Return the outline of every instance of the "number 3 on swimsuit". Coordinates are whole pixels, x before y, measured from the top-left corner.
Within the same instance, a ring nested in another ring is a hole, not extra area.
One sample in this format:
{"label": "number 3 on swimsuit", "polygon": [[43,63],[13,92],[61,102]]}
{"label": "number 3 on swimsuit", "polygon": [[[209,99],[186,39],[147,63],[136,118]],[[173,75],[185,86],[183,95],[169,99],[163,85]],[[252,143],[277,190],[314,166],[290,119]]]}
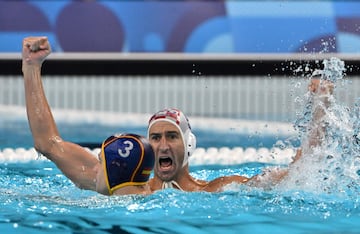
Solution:
{"label": "number 3 on swimsuit", "polygon": [[124,141],[125,148],[123,149],[118,149],[118,153],[120,156],[125,158],[129,156],[130,154],[130,152],[134,147],[132,142],[128,140]]}

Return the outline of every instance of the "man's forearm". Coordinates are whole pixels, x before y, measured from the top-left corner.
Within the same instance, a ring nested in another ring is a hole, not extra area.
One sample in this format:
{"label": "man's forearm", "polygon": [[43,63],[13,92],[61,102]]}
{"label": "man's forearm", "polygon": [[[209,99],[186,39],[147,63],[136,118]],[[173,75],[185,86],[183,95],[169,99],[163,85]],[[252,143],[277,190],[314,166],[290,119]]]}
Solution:
{"label": "man's forearm", "polygon": [[42,150],[46,145],[50,138],[59,135],[56,125],[44,92],[41,77],[41,65],[24,65],[23,68],[24,81],[25,87],[26,105],[28,120],[33,137],[35,146],[35,148]]}

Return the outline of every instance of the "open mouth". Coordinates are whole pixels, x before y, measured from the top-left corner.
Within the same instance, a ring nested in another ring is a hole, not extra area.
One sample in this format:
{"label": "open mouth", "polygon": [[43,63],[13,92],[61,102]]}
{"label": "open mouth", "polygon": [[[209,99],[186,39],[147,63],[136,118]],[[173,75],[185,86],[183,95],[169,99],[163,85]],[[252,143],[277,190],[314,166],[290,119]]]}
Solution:
{"label": "open mouth", "polygon": [[164,158],[160,158],[159,160],[160,168],[163,169],[169,169],[171,168],[173,164],[172,163],[172,159],[170,157],[166,157]]}

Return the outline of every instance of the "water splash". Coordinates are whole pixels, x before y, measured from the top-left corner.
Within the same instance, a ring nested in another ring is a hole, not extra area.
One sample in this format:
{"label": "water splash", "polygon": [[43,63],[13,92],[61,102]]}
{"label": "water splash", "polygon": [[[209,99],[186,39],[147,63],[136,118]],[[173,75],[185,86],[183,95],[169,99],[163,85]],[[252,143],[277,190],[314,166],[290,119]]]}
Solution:
{"label": "water splash", "polygon": [[[333,58],[323,60],[323,65],[324,67],[322,71],[317,69],[313,71],[311,77],[320,76],[322,80],[328,80],[335,84],[337,81],[342,80],[344,76],[344,72],[346,71],[344,61],[341,60],[335,57],[331,57]],[[307,92],[303,98],[298,97],[296,98],[300,100],[295,100],[295,102],[303,105],[305,107],[301,113],[297,114],[298,118],[295,120],[294,127],[300,135],[299,134],[299,139],[306,134],[308,130],[308,126],[311,121],[313,114],[313,95],[311,92]],[[334,101],[331,96],[331,101]]]}
{"label": "water splash", "polygon": [[304,108],[302,112],[297,114],[297,118],[294,122],[294,127],[298,134],[298,137],[300,141],[301,141],[304,135],[306,135],[306,134],[308,130],[308,126],[312,118],[312,107],[313,103],[310,92],[308,92],[304,95],[303,99],[306,101],[303,101]]}
{"label": "water splash", "polygon": [[[322,106],[325,116],[321,119],[321,124],[325,129],[325,135],[321,139],[321,143],[310,151],[302,156],[302,158],[292,165],[289,176],[279,187],[284,187],[287,189],[299,189],[313,192],[339,194],[349,196],[358,196],[360,191],[360,140],[360,122],[359,118],[360,110],[360,99],[355,103],[355,107],[352,109],[346,106],[338,104],[335,97],[330,94],[329,99],[330,107]],[[309,91],[304,97],[305,103],[305,107],[302,113],[295,122],[294,125],[299,134],[299,138],[303,141],[308,137],[311,125],[315,101],[312,95]],[[316,72],[321,75],[321,79],[325,80],[329,80],[334,83],[344,79],[345,66],[344,62],[337,58],[333,58],[323,61],[324,69]]]}
{"label": "water splash", "polygon": [[324,67],[323,72],[323,78],[331,81],[335,83],[338,79],[339,80],[343,79],[344,73],[346,70],[344,61],[341,60],[335,57],[333,57],[327,60],[325,59],[323,62]]}

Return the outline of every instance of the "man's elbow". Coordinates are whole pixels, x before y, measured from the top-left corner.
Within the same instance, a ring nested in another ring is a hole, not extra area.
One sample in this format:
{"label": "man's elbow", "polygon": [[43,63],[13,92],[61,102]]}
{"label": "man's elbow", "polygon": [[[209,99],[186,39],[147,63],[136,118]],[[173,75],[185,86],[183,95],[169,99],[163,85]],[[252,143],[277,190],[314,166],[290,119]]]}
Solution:
{"label": "man's elbow", "polygon": [[55,136],[48,139],[34,139],[34,146],[35,150],[46,157],[51,160],[51,156],[54,150],[54,146],[62,142],[62,140],[59,136]]}

